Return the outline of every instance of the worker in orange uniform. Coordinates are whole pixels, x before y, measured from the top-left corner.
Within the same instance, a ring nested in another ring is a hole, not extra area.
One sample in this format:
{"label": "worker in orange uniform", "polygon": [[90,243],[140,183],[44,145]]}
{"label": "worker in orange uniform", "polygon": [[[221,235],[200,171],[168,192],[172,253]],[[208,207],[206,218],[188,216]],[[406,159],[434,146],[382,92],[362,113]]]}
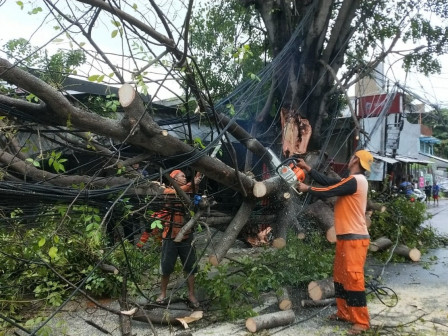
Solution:
{"label": "worker in orange uniform", "polygon": [[311,177],[323,187],[312,187],[302,183],[298,184],[297,189],[302,192],[307,192],[314,196],[327,197],[338,196],[334,209],[334,225],[337,237],[333,274],[337,307],[337,312],[329,317],[331,319],[349,322],[353,324],[348,333],[353,335],[362,333],[370,328],[370,322],[366,299],[364,273],[364,267],[370,238],[366,224],[365,214],[367,202],[368,182],[364,172],[369,171],[374,157],[366,150],[358,150],[351,158],[348,164],[349,174],[348,178],[331,178],[313,169],[303,160],[299,160],[298,166],[308,172]]}
{"label": "worker in orange uniform", "polygon": [[[166,304],[167,295],[167,289],[170,277],[178,257],[180,257],[183,266],[183,270],[187,275],[188,297],[189,305],[193,308],[199,308],[199,303],[194,294],[194,286],[195,274],[197,270],[196,265],[196,252],[193,243],[193,235],[191,231],[187,232],[181,242],[175,242],[174,239],[177,235],[182,227],[185,223],[184,216],[184,212],[181,208],[182,204],[175,204],[172,210],[162,210],[165,214],[160,216],[164,227],[162,235],[161,270],[161,293],[155,303]],[[185,174],[180,170],[173,170],[169,175],[180,187],[184,191],[188,193],[194,191],[192,183],[187,181]],[[168,187],[164,189],[164,194],[169,195],[175,195],[177,191],[172,187]],[[195,176],[195,186],[199,186],[200,176]]]}

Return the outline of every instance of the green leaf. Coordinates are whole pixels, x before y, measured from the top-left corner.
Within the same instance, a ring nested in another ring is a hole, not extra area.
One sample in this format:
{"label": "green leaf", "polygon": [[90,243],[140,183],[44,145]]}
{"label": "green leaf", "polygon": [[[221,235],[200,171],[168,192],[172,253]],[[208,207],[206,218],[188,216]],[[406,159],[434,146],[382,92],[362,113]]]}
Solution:
{"label": "green leaf", "polygon": [[112,30],[111,37],[114,38],[117,36],[118,32],[118,30],[114,30],[113,32]]}
{"label": "green leaf", "polygon": [[20,8],[22,11],[24,6],[22,1],[16,1],[16,4],[21,7]]}
{"label": "green leaf", "polygon": [[92,82],[94,81],[98,81],[97,80],[99,77],[99,75],[92,75],[88,77],[88,80]]}
{"label": "green leaf", "polygon": [[152,228],[150,229],[156,229],[154,228],[162,229],[163,227],[163,226],[160,220],[156,220],[152,222],[150,227]]}
{"label": "green leaf", "polygon": [[49,249],[48,254],[50,257],[51,258],[53,259],[57,257],[57,253],[58,251],[57,247],[53,246]]}
{"label": "green leaf", "polygon": [[45,245],[46,241],[46,240],[44,237],[40,239],[38,243],[38,246],[41,247]]}
{"label": "green leaf", "polygon": [[53,240],[56,244],[59,243],[60,239],[59,236],[55,235],[53,236]]}

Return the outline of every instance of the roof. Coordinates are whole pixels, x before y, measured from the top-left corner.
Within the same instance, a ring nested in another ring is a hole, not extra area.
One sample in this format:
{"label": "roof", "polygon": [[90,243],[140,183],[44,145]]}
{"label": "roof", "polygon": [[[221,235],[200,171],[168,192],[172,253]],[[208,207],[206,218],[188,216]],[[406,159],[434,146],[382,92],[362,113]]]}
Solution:
{"label": "roof", "polygon": [[392,164],[399,162],[396,159],[385,156],[380,156],[382,155],[372,153],[372,155],[375,159],[386,162]]}
{"label": "roof", "polygon": [[442,141],[434,137],[430,136],[420,136],[419,141],[420,139],[420,142],[428,143],[433,144],[440,144],[441,142]]}
{"label": "roof", "polygon": [[398,155],[394,158],[397,160],[404,163],[414,163],[423,164],[425,165],[435,163],[432,161],[419,159],[405,156],[400,156]]}

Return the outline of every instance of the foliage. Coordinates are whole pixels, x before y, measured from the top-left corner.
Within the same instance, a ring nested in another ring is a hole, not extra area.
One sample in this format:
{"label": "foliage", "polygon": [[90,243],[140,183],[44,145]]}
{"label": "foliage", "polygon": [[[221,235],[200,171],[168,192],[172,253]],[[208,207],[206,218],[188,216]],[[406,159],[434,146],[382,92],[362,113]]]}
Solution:
{"label": "foliage", "polygon": [[226,264],[220,264],[216,269],[207,264],[197,276],[197,284],[206,290],[212,301],[217,302],[222,310],[223,317],[233,319],[247,317],[254,314],[251,308],[253,301],[259,299],[262,293],[270,291],[278,292],[282,286],[302,286],[310,281],[328,277],[332,272],[332,266],[335,248],[322,238],[322,234],[316,232],[304,240],[299,240],[293,235],[289,235],[286,247],[278,250],[269,248],[263,249],[259,256],[242,257],[236,261],[231,261]]}
{"label": "foliage", "polygon": [[41,50],[35,47],[31,46],[27,40],[23,38],[9,40],[2,49],[9,57],[20,61],[20,65],[26,67],[31,68],[35,71],[36,75],[49,84],[57,88],[59,88],[66,77],[70,74],[76,74],[76,68],[85,63],[86,57],[84,53],[81,49],[75,50],[59,50],[50,56],[46,50]]}
{"label": "foliage", "polygon": [[207,81],[207,85],[213,96],[214,100],[227,96],[242,80],[251,79],[257,79],[256,75],[262,68],[267,53],[264,33],[260,26],[259,19],[254,11],[243,7],[239,1],[232,0],[220,2],[207,1],[199,3],[192,18],[191,31],[191,46],[194,53],[197,57],[197,64],[204,77]]}
{"label": "foliage", "polygon": [[419,202],[412,202],[402,195],[394,197],[390,197],[386,201],[382,200],[387,209],[385,212],[374,212],[371,218],[372,224],[369,230],[372,241],[383,236],[387,237],[393,242],[397,241],[411,248],[418,247],[423,253],[429,248],[434,247],[436,240],[435,234],[429,227],[422,227],[423,222],[428,219],[428,215],[426,211],[426,204]]}
{"label": "foliage", "polygon": [[[20,321],[21,309],[25,308],[24,301],[55,306],[59,306],[74,289],[68,283],[79,285],[85,280],[82,289],[95,296],[113,296],[121,292],[122,274],[117,275],[106,273],[97,268],[99,263],[111,264],[120,269],[130,267],[134,273],[132,278],[139,281],[148,269],[156,269],[159,262],[158,253],[143,253],[127,241],[114,246],[110,246],[99,209],[88,205],[74,205],[70,207],[62,204],[34,209],[40,212],[29,221],[21,209],[16,209],[8,214],[3,214],[3,221],[8,224],[0,226],[0,241],[3,249],[0,255],[0,275],[2,279],[2,300],[0,304],[0,310]],[[135,293],[136,286],[129,282],[130,291]],[[152,248],[156,249],[158,245],[154,244]]]}

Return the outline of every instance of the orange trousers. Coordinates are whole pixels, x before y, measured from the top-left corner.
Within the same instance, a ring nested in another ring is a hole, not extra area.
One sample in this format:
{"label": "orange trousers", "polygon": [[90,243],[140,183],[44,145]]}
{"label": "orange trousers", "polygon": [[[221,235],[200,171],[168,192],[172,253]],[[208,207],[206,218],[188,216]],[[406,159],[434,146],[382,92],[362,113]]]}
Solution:
{"label": "orange trousers", "polygon": [[337,315],[341,318],[359,325],[363,328],[368,329],[370,322],[366,299],[364,273],[364,267],[369,243],[369,239],[361,239],[359,240],[337,240],[333,274],[334,280],[336,301],[337,305]]}

